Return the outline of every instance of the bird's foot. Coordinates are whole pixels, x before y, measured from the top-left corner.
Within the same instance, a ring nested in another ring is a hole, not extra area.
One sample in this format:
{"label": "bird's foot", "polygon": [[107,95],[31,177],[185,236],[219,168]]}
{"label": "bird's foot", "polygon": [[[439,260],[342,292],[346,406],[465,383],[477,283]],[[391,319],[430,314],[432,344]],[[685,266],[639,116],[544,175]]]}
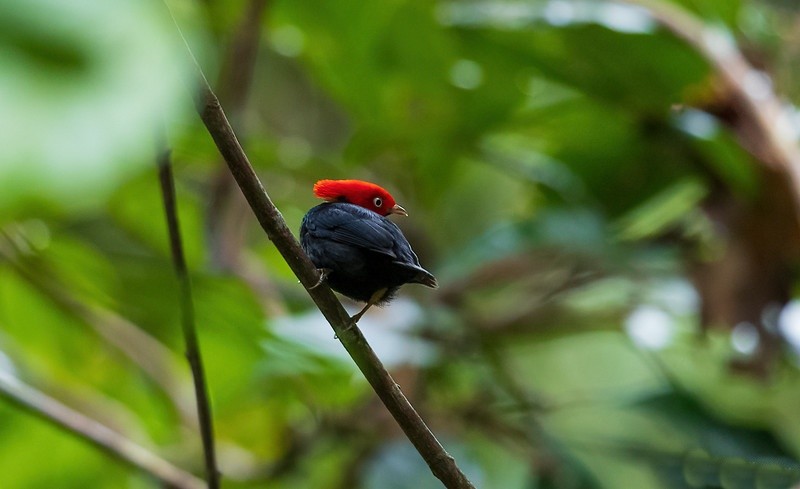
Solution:
{"label": "bird's foot", "polygon": [[[353,328],[357,328],[357,322],[360,318],[364,311],[362,311],[355,315],[349,318],[349,320],[345,327],[341,331],[341,333],[349,333]],[[339,334],[335,334],[333,338],[339,340]]]}
{"label": "bird's foot", "polygon": [[348,328],[354,325],[358,322],[369,307],[369,305],[363,309],[358,313],[350,317],[350,324]]}
{"label": "bird's foot", "polygon": [[326,279],[330,274],[332,270],[328,268],[319,268],[317,270],[319,274],[319,278],[317,282],[312,286],[307,289],[309,290],[313,290],[320,286]]}
{"label": "bird's foot", "polygon": [[386,287],[376,291],[371,297],[363,309],[359,312],[350,318],[352,324],[356,324],[361,318],[368,309],[379,302],[383,298],[387,291]]}

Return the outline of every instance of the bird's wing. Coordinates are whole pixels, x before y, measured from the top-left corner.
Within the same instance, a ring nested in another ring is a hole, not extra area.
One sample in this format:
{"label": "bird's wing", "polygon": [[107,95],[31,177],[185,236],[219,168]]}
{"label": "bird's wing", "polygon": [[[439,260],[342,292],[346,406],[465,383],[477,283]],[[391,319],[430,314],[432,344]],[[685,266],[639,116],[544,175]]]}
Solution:
{"label": "bird's wing", "polygon": [[315,216],[313,234],[318,237],[357,247],[388,256],[396,259],[395,247],[398,240],[406,241],[398,228],[388,220],[370,211],[358,208],[354,210],[349,205],[345,207],[341,205],[335,206],[329,205],[325,212],[321,212]]}

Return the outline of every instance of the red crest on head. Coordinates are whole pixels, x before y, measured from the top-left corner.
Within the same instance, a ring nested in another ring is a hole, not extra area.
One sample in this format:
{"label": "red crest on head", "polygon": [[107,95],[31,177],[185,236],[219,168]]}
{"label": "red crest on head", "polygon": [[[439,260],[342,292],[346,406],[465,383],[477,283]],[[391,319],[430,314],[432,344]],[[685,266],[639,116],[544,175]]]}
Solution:
{"label": "red crest on head", "polygon": [[392,213],[398,213],[398,209],[403,210],[396,203],[394,199],[388,191],[373,183],[357,180],[319,180],[314,186],[313,190],[316,197],[333,202],[348,202],[368,209],[385,216]]}

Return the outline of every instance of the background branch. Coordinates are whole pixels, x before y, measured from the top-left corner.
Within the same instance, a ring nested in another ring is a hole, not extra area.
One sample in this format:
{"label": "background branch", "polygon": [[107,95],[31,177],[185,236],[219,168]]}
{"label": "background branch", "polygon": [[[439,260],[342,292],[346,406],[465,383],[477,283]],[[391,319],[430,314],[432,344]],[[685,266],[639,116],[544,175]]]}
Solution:
{"label": "background branch", "polygon": [[763,319],[770,308],[783,308],[792,296],[791,282],[787,280],[799,259],[798,246],[800,239],[800,149],[797,144],[792,108],[776,94],[769,74],[753,67],[737,44],[733,33],[716,25],[711,25],[674,3],[646,0],[628,0],[628,2],[645,8],[652,19],[685,43],[707,61],[711,69],[710,94],[688,103],[712,115],[734,135],[739,145],[754,158],[759,181],[759,192],[751,199],[743,199],[736,190],[725,185],[718,186],[704,201],[703,208],[718,228],[730,230],[728,242],[721,256],[713,260],[697,260],[691,264],[692,279],[702,299],[701,323],[705,329],[721,325],[754,324],[758,334],[759,348],[748,358],[731,358],[730,367],[763,380],[768,379],[774,370],[782,350],[780,337]]}
{"label": "background branch", "polygon": [[175,466],[103,424],[63,404],[57,400],[23,383],[6,372],[0,371],[0,394],[21,408],[61,429],[73,434],[79,438],[89,441],[109,454],[138,469],[142,470],[156,478],[168,487],[176,489],[199,489],[205,487],[204,482],[191,474]]}
{"label": "background branch", "polygon": [[214,438],[213,421],[200,348],[196,332],[191,286],[182,246],[176,206],[176,198],[169,150],[162,144],[157,159],[159,178],[169,235],[171,252],[178,282],[182,332],[185,341],[186,355],[193,377],[200,432],[202,440],[207,481],[209,489],[218,489],[220,476],[216,459]]}
{"label": "background branch", "polygon": [[[229,171],[223,165],[219,165],[211,182],[208,212],[206,222],[210,259],[214,267],[234,273],[243,279],[257,295],[267,316],[286,315],[286,307],[273,281],[262,272],[263,268],[254,263],[255,259],[247,252],[246,242],[249,221],[248,206]],[[219,99],[225,104],[233,126],[241,137],[246,128],[246,108],[252,86],[266,12],[270,6],[267,0],[249,0],[244,7],[240,21],[232,29],[230,42],[223,60],[216,85]]]}
{"label": "background branch", "polygon": [[785,175],[792,190],[796,222],[800,225],[800,151],[795,140],[791,117],[783,103],[778,99],[766,74],[754,69],[737,47],[734,41],[726,31],[706,25],[702,21],[675,4],[653,0],[626,0],[629,4],[638,5],[646,9],[654,20],[686,42],[709,62],[721,85],[722,95],[728,97],[738,110],[745,121],[734,128],[743,147],[769,168]]}
{"label": "background branch", "polygon": [[186,379],[178,375],[180,359],[176,354],[143,328],[111,310],[82,300],[70,287],[59,280],[53,270],[45,264],[26,259],[24,252],[15,245],[16,238],[25,239],[21,236],[14,236],[6,229],[0,232],[4,246],[0,246],[0,257],[13,269],[17,276],[24,280],[66,314],[74,317],[88,325],[96,334],[109,344],[116,348],[156,384],[172,403],[184,422],[188,425],[195,426],[197,421],[195,410],[186,400],[187,386]]}

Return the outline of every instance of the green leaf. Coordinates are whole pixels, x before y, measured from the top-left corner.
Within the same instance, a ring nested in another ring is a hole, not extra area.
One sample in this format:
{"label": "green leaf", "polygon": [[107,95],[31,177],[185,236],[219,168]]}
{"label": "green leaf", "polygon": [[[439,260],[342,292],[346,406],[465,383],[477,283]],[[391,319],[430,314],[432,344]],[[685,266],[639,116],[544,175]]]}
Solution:
{"label": "green leaf", "polygon": [[665,189],[620,218],[619,225],[619,238],[623,240],[635,240],[654,237],[686,221],[688,216],[691,216],[707,193],[706,186],[696,179],[685,179]]}
{"label": "green leaf", "polygon": [[68,209],[83,208],[101,201],[106,194],[140,166],[153,163],[153,132],[160,125],[176,116],[184,97],[181,79],[187,74],[187,59],[162,4],[152,1],[113,0],[101,2],[82,0],[66,2],[53,0],[0,3],[0,77],[0,155],[0,210],[25,202],[48,202]]}

